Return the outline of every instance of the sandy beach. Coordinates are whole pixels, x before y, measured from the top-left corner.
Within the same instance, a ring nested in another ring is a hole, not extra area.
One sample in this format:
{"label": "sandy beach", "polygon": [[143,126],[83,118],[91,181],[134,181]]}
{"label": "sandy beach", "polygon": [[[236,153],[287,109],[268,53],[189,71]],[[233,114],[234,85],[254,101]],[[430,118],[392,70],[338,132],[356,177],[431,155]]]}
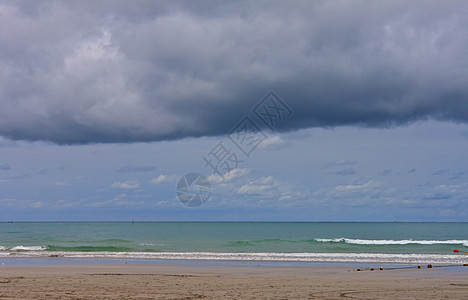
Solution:
{"label": "sandy beach", "polygon": [[144,264],[93,264],[85,265],[76,264],[52,266],[0,266],[0,299],[203,299],[341,299],[345,298],[358,299],[468,299],[468,270],[449,271],[443,268],[371,271],[367,269],[357,272],[355,267],[285,267],[263,266],[237,266]]}

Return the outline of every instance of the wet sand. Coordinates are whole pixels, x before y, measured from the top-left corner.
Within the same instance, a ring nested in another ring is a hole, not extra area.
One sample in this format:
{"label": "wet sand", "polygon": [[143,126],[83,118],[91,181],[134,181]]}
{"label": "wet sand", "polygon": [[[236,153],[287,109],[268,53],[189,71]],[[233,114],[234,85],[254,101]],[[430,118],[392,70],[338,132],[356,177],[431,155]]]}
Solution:
{"label": "wet sand", "polygon": [[81,265],[40,266],[0,266],[0,299],[347,299],[468,299],[468,267],[462,267],[455,271],[448,271],[443,268],[391,270],[368,270],[356,271],[356,267],[297,267],[186,265],[148,264],[143,265],[131,264],[97,264]]}

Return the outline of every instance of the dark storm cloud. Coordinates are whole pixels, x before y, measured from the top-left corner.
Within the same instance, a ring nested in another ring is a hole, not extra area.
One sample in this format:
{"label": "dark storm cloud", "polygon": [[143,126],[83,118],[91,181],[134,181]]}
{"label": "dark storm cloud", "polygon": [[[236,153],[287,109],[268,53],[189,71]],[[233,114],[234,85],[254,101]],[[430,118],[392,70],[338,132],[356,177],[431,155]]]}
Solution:
{"label": "dark storm cloud", "polygon": [[200,136],[225,134],[272,89],[294,110],[294,116],[286,122],[278,123],[277,129],[283,131],[319,126],[327,127],[345,125],[372,127],[395,126],[429,118],[468,123],[468,30],[466,24],[468,3],[460,1],[385,1],[378,2],[344,1],[232,1],[228,3],[215,1],[146,1],[36,1],[1,1],[0,9],[0,135],[10,139],[43,140],[60,143],[124,142],[165,140]]}

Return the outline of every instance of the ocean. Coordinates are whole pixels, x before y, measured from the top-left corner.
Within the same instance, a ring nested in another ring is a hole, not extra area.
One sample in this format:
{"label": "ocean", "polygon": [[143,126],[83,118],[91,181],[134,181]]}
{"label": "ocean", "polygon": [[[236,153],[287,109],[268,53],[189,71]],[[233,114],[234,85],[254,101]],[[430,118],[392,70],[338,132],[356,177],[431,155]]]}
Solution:
{"label": "ocean", "polygon": [[[5,222],[0,224],[0,258],[39,258],[44,257],[118,259],[172,260],[253,261],[330,262],[436,263],[451,264],[468,263],[468,223],[417,223],[299,222],[96,222]],[[458,249],[459,253],[454,253],[453,249]]]}

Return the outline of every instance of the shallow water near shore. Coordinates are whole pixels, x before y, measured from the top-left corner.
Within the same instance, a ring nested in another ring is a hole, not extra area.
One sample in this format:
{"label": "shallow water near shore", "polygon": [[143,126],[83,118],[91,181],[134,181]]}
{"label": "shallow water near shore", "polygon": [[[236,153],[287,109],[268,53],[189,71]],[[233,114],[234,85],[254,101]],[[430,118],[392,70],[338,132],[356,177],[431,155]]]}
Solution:
{"label": "shallow water near shore", "polygon": [[[412,264],[423,263],[458,264],[468,263],[468,223],[365,223],[323,222],[317,223],[271,222],[47,222],[41,223],[25,222],[0,223],[0,257],[35,258],[68,258],[95,259],[178,260],[209,261],[259,261],[282,262],[334,262],[365,263],[374,262]],[[459,253],[454,253],[453,249],[459,249]]]}
{"label": "shallow water near shore", "polygon": [[0,271],[2,267],[32,267],[82,265],[174,265],[189,266],[203,268],[221,268],[230,267],[234,268],[241,267],[282,267],[301,268],[320,267],[318,268],[335,267],[344,268],[354,272],[358,269],[369,272],[372,267],[378,273],[381,266],[385,271],[402,270],[407,270],[428,271],[442,273],[468,273],[468,266],[440,264],[434,265],[432,269],[428,269],[426,264],[419,269],[417,264],[379,263],[381,262],[366,263],[338,262],[308,262],[286,261],[234,261],[224,260],[220,261],[206,260],[188,260],[154,259],[150,260],[130,259],[100,259],[96,258],[92,259],[82,258],[56,258],[44,257],[38,258],[9,257],[5,258],[0,258]]}

